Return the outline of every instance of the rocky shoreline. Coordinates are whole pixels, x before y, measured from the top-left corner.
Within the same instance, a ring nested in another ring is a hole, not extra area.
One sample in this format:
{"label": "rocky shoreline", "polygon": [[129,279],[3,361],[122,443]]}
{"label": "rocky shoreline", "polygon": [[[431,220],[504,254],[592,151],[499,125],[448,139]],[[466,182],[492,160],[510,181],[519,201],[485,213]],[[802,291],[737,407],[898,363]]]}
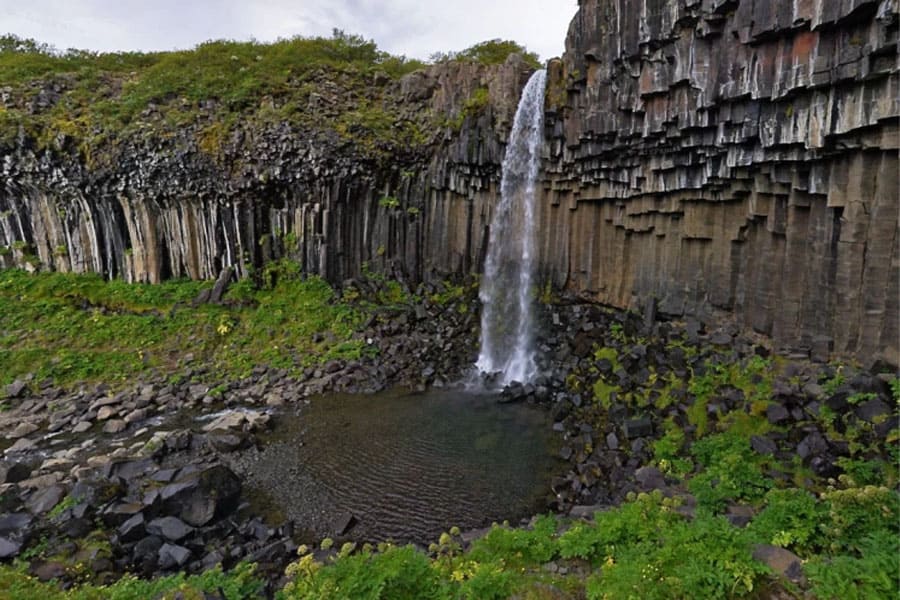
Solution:
{"label": "rocky shoreline", "polygon": [[[250,507],[242,480],[229,466],[230,457],[256,445],[272,414],[332,392],[368,393],[396,384],[417,389],[458,381],[474,360],[476,326],[470,293],[441,303],[427,300],[443,290],[421,288],[422,301],[391,309],[389,318],[373,318],[361,335],[379,349],[378,358],[328,362],[297,377],[260,366],[245,380],[221,383],[201,366],[192,366],[175,376],[148,378],[120,391],[104,385],[66,391],[47,383],[20,380],[8,386],[0,421],[3,438],[0,468],[0,560],[22,559],[40,580],[58,579],[67,587],[91,571],[96,582],[111,582],[127,571],[148,577],[180,571],[199,573],[221,563],[226,569],[240,561],[253,561],[273,591],[282,587],[284,568],[296,552],[300,523],[268,523]],[[766,406],[752,409],[775,429],[751,438],[752,449],[785,465],[775,478],[793,478],[799,460],[810,488],[843,474],[840,458],[851,456],[851,443],[885,454],[898,423],[897,408],[891,404],[890,374],[873,374],[850,367],[812,363],[799,357],[775,357],[763,340],[750,338],[726,327],[707,331],[701,323],[666,321],[650,306],[643,316],[570,300],[543,306],[545,328],[539,338],[544,374],[534,384],[509,386],[499,394],[499,402],[536,402],[552,412],[554,429],[565,441],[560,455],[567,463],[548,491],[548,506],[555,511],[581,518],[624,501],[629,493],[656,490],[683,498],[688,511],[692,503],[683,477],[665,469],[654,456],[654,444],[674,425],[690,440],[697,432],[697,398],[665,382],[698,378],[720,364],[746,365],[756,359],[779,361]],[[728,415],[750,410],[743,390],[725,384],[703,408],[706,429]],[[334,515],[334,538],[353,541],[353,532],[344,515]],[[729,505],[726,516],[737,525],[750,518],[745,505]],[[842,439],[849,428],[861,431],[853,442]],[[351,282],[364,292],[368,282]],[[834,417],[824,425],[825,410]]]}

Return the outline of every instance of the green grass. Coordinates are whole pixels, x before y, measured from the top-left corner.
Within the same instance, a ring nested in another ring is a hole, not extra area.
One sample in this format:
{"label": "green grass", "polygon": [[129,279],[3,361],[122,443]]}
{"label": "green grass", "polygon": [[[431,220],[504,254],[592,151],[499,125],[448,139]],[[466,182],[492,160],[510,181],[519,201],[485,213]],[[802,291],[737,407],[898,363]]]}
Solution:
{"label": "green grass", "polygon": [[510,55],[514,53],[522,55],[526,62],[535,69],[540,69],[542,65],[537,54],[530,52],[523,46],[513,41],[497,39],[493,39],[476,44],[462,51],[445,53],[439,52],[432,54],[431,59],[435,62],[454,60],[466,61],[486,65],[495,65],[504,63]]}
{"label": "green grass", "polygon": [[186,354],[191,352],[197,361],[214,367],[219,375],[240,377],[259,364],[292,370],[333,358],[360,358],[366,346],[353,335],[364,319],[360,310],[338,300],[329,285],[319,278],[300,279],[300,274],[286,262],[272,266],[270,284],[256,290],[247,282],[233,286],[225,306],[205,305],[191,307],[191,300],[211,282],[182,281],[151,285],[104,281],[98,276],[55,273],[30,274],[17,270],[0,270],[0,385],[30,373],[40,380],[51,378],[62,386],[87,381],[124,382],[151,370],[166,372],[176,369]]}
{"label": "green grass", "polygon": [[[433,599],[535,597],[541,586],[551,586],[591,600],[607,598],[747,598],[775,584],[768,567],[752,558],[753,547],[762,543],[789,547],[805,559],[815,597],[896,598],[900,568],[896,558],[900,511],[897,492],[883,488],[852,488],[816,496],[800,490],[773,490],[765,496],[762,510],[746,529],[734,527],[724,518],[702,509],[691,519],[678,511],[679,499],[664,498],[659,492],[634,496],[618,508],[596,514],[593,521],[568,523],[550,515],[538,519],[532,529],[497,526],[463,552],[454,534],[445,534],[426,554],[411,547],[384,545],[377,551],[368,547],[355,554],[349,546],[323,564],[306,552],[287,570],[293,581],[279,594],[283,600],[344,598],[379,599],[412,597]],[[844,525],[856,527],[853,545],[836,544]],[[544,569],[551,562],[568,568],[569,573]]]}
{"label": "green grass", "polygon": [[[233,130],[286,123],[309,130],[334,132],[367,157],[382,159],[399,156],[430,144],[444,115],[433,115],[425,109],[413,115],[392,90],[397,79],[427,64],[380,51],[375,42],[336,29],[331,37],[294,38],[267,43],[220,40],[206,42],[191,50],[145,53],[98,53],[75,50],[60,53],[39,43],[9,35],[0,37],[0,81],[11,88],[12,105],[0,109],[0,143],[14,143],[21,128],[42,148],[79,152],[88,167],[111,162],[122,138],[156,135],[164,140],[182,132],[187,125],[199,150],[219,161]],[[524,52],[536,66],[536,58],[516,43],[495,40],[474,46],[454,56],[453,60],[499,64],[512,52]],[[34,110],[30,103],[47,83],[61,91],[48,105]],[[481,88],[465,107],[468,112],[479,112],[489,99]]]}
{"label": "green grass", "polygon": [[46,600],[138,600],[155,599],[164,600],[203,598],[205,592],[213,594],[223,592],[225,597],[231,599],[244,599],[263,598],[263,583],[255,577],[253,566],[243,563],[227,573],[217,567],[200,575],[188,577],[181,573],[153,580],[144,580],[127,575],[112,585],[95,585],[85,584],[64,592],[52,583],[43,583],[27,574],[22,566],[0,565],[0,600],[32,600],[39,598]]}

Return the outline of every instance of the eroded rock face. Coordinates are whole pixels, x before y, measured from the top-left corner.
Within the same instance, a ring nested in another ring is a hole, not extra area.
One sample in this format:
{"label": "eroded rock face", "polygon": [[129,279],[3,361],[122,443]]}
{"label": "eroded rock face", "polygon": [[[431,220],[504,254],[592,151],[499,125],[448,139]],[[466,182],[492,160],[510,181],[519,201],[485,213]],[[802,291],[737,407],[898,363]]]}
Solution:
{"label": "eroded rock face", "polygon": [[814,357],[847,356],[898,363],[898,143],[898,1],[892,0],[765,2],[758,0],[583,0],[569,30],[564,59],[551,63],[548,103],[551,144],[547,166],[547,190],[541,226],[545,276],[585,296],[621,307],[641,306],[655,296],[663,313],[725,318],[768,335],[790,349],[811,352]]}
{"label": "eroded rock face", "polygon": [[[287,123],[245,123],[233,130],[213,152],[203,138],[210,115],[200,107],[197,120],[174,134],[157,128],[150,111],[144,134],[128,136],[102,148],[104,160],[91,159],[77,148],[80,141],[63,136],[45,149],[23,134],[15,144],[0,147],[0,265],[95,273],[149,283],[172,277],[214,278],[230,266],[240,276],[272,259],[286,255],[300,262],[307,273],[322,275],[335,284],[360,275],[363,264],[421,282],[429,274],[476,271],[497,188],[504,143],[512,123],[520,91],[533,69],[515,54],[504,64],[489,67],[472,63],[448,63],[431,67],[389,84],[383,92],[395,125],[420,127],[420,145],[398,148],[390,139],[378,140],[393,153],[388,157],[349,134]],[[308,109],[313,112],[330,110],[325,105]]]}
{"label": "eroded rock face", "polygon": [[[542,278],[588,299],[620,307],[655,309],[717,327],[724,321],[771,336],[782,349],[819,359],[844,358],[899,364],[900,308],[898,209],[900,122],[897,0],[583,0],[568,33],[565,57],[550,62],[544,188],[539,229]],[[271,259],[288,256],[335,284],[358,276],[364,266],[415,282],[481,269],[498,192],[504,145],[529,67],[515,56],[498,68],[467,64],[440,65],[406,76],[384,92],[404,122],[424,113],[447,116],[447,123],[425,130],[429,140],[379,163],[333,131],[311,131],[285,123],[238,127],[213,155],[202,146],[203,124],[190,125],[176,135],[116,140],[113,160],[91,165],[65,138],[45,151],[21,136],[17,146],[0,147],[0,267],[33,263],[63,271],[93,271],[134,281],[156,281],[169,277],[214,278],[229,266],[240,276]],[[51,89],[41,100],[49,107],[60,94]],[[486,104],[471,103],[486,88]]]}

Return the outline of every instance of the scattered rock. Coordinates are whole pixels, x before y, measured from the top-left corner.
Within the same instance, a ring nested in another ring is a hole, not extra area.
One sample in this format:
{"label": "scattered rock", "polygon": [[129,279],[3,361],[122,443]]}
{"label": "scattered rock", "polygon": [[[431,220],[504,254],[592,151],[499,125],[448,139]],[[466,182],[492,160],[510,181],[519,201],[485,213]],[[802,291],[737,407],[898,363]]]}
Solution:
{"label": "scattered rock", "polygon": [[22,546],[21,542],[14,541],[6,537],[0,536],[0,559],[14,558],[16,556],[20,553]]}
{"label": "scattered rock", "polygon": [[7,385],[5,390],[6,394],[6,397],[12,399],[19,398],[24,395],[24,393],[27,389],[27,383],[22,380],[18,379],[13,382]]}
{"label": "scattered rock", "polygon": [[751,448],[760,455],[771,455],[778,451],[777,443],[765,436],[753,435],[750,440]]}
{"label": "scattered rock", "polygon": [[174,542],[178,542],[193,533],[194,529],[176,517],[167,516],[150,521],[146,526],[146,530],[149,534],[159,536],[164,539]]}
{"label": "scattered rock", "polygon": [[653,431],[653,427],[651,419],[647,417],[642,417],[638,418],[632,419],[626,421],[623,427],[623,430],[627,439],[632,439],[650,436]]}
{"label": "scattered rock", "polygon": [[67,492],[62,486],[57,485],[36,491],[26,502],[26,507],[29,512],[36,515],[43,514],[53,509],[60,501]]}
{"label": "scattered rock", "polygon": [[356,524],[357,520],[355,516],[348,512],[340,512],[334,520],[333,530],[335,535],[339,536],[344,535]]}
{"label": "scattered rock", "polygon": [[118,419],[108,421],[103,428],[103,432],[109,434],[117,434],[123,432],[127,428],[128,424],[124,420]]}
{"label": "scattered rock", "polygon": [[6,436],[10,439],[18,439],[26,436],[38,430],[40,428],[38,426],[32,423],[28,422],[22,422],[11,432]]}
{"label": "scattered rock", "polygon": [[144,515],[140,512],[127,519],[118,529],[118,536],[120,541],[124,543],[134,542],[143,538],[146,534],[146,529]]}
{"label": "scattered rock", "polygon": [[800,557],[786,549],[771,545],[757,545],[754,549],[752,555],[753,558],[767,565],[772,571],[785,577],[789,580],[795,583],[799,583],[803,580],[802,561]]}
{"label": "scattered rock", "polygon": [[158,549],[158,563],[160,568],[164,570],[168,570],[181,567],[185,565],[191,556],[191,551],[182,546],[165,543]]}
{"label": "scattered rock", "polygon": [[31,474],[31,468],[23,462],[0,462],[0,484],[13,483],[18,483],[29,478]]}
{"label": "scattered rock", "polygon": [[160,493],[162,500],[169,509],[187,523],[197,528],[208,524],[218,515],[222,515],[235,508],[241,489],[241,482],[231,470],[222,465],[217,465],[198,473],[192,473],[163,488]]}

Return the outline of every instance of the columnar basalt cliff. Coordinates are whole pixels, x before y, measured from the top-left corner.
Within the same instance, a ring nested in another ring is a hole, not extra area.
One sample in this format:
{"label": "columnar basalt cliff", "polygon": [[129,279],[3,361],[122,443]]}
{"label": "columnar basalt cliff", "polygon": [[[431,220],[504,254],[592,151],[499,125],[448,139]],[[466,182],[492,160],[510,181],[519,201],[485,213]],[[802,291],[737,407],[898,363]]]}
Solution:
{"label": "columnar basalt cliff", "polygon": [[[538,238],[543,279],[583,297],[619,307],[657,306],[660,312],[749,329],[771,336],[781,348],[826,357],[900,363],[898,192],[898,85],[898,0],[583,0],[568,32],[566,56],[549,64],[544,174]],[[519,95],[533,68],[515,54],[502,66],[450,61],[399,77],[370,74],[350,85],[345,72],[322,69],[287,81],[288,88],[223,111],[221,102],[166,96],[133,113],[122,131],[97,126],[68,106],[75,75],[57,75],[0,90],[0,266],[33,266],[152,282],[171,277],[211,278],[230,265],[242,276],[283,255],[298,260],[305,271],[339,283],[371,267],[414,281],[481,270],[499,186],[500,166]],[[99,80],[98,101],[118,97],[129,84],[128,75]],[[9,134],[8,124],[20,118],[41,123]]]}
{"label": "columnar basalt cliff", "polygon": [[541,227],[546,277],[587,297],[622,307],[641,307],[654,298],[664,313],[733,320],[739,325],[769,335],[785,349],[809,351],[817,358],[850,357],[898,364],[898,267],[900,260],[898,229],[898,2],[894,0],[803,0],[785,3],[755,0],[583,0],[569,31],[564,59],[551,63],[549,106],[552,141],[547,168],[547,194]]}
{"label": "columnar basalt cliff", "polygon": [[[357,99],[323,73],[302,110],[311,117],[300,123],[250,121],[223,131],[207,106],[185,127],[171,132],[152,105],[142,113],[138,131],[99,148],[100,158],[89,157],[77,138],[60,133],[43,147],[21,130],[16,140],[0,147],[0,265],[99,273],[132,281],[155,282],[171,277],[213,278],[224,268],[232,266],[240,277],[271,260],[284,256],[298,260],[306,271],[339,283],[370,267],[419,281],[432,273],[473,272],[484,253],[491,208],[498,193],[504,142],[511,128],[519,92],[534,69],[514,54],[503,65],[489,66],[462,61],[440,64],[393,81],[377,78],[368,89],[373,98]],[[1,97],[6,106],[29,114],[52,110],[71,81],[40,82],[40,92],[30,100],[8,91]],[[372,118],[388,119],[389,132],[372,140],[364,112],[348,110],[353,101],[379,103]],[[326,122],[339,112],[337,129]]]}

